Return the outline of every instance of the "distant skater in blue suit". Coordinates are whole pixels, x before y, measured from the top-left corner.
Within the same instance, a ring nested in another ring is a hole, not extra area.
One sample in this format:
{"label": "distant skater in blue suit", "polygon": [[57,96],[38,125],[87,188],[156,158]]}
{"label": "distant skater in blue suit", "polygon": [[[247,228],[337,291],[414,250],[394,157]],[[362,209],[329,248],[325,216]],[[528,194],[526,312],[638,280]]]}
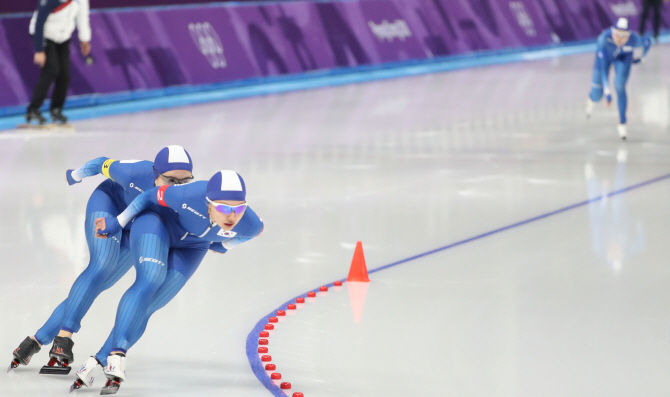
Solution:
{"label": "distant skater in blue suit", "polygon": [[612,98],[609,80],[609,70],[613,64],[615,72],[615,88],[617,95],[620,122],[617,129],[620,136],[624,141],[627,137],[626,117],[627,101],[626,85],[630,74],[632,64],[640,62],[647,53],[651,45],[651,39],[647,37],[643,38],[635,32],[630,32],[627,18],[619,18],[616,25],[603,31],[597,41],[597,50],[593,73],[591,90],[587,104],[586,114],[589,119],[593,112],[595,104],[605,95],[607,108],[611,105]]}

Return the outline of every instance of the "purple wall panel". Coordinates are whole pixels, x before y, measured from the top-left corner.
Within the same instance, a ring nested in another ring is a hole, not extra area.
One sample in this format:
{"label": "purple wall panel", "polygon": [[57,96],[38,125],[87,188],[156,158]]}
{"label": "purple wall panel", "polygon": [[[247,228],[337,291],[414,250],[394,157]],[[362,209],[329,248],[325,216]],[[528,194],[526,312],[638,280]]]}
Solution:
{"label": "purple wall panel", "polygon": [[225,8],[210,8],[207,13],[200,9],[180,10],[168,10],[159,12],[156,16],[161,28],[160,34],[164,41],[163,47],[165,51],[173,60],[174,67],[163,72],[164,78],[164,86],[183,84],[198,84],[243,79],[257,76],[254,65],[241,42],[237,37],[232,16]]}
{"label": "purple wall panel", "polygon": [[[86,65],[78,51],[79,43],[75,35],[72,42],[72,81],[70,94],[109,93],[185,85],[213,83],[276,75],[302,73],[312,70],[421,59],[490,49],[515,48],[594,38],[620,16],[629,17],[632,28],[637,28],[642,0],[359,0],[343,2],[284,2],[262,5],[213,6],[171,9],[119,10],[91,14],[94,65]],[[0,18],[0,107],[26,104],[40,71],[32,62],[31,39],[28,33],[28,17]],[[670,23],[667,11],[663,21],[667,28]]]}

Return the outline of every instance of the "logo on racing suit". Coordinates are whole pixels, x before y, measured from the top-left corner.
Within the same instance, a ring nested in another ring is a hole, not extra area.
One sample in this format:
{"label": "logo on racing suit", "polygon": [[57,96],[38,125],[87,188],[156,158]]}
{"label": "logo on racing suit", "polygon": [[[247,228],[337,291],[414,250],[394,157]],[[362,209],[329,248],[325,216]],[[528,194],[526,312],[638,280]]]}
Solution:
{"label": "logo on racing suit", "polygon": [[208,218],[198,212],[192,208],[190,207],[185,203],[183,205],[182,203],[182,208],[187,210],[200,217],[207,220]]}
{"label": "logo on racing suit", "polygon": [[129,187],[132,188],[136,189],[137,190],[142,193],[144,192],[143,190],[138,187],[133,184],[135,183],[130,183]]}
{"label": "logo on racing suit", "polygon": [[219,230],[220,231],[216,234],[219,236],[226,237],[234,237],[237,233],[233,231],[229,231]]}
{"label": "logo on racing suit", "polygon": [[157,259],[152,258],[140,257],[139,259],[139,263],[148,262],[157,263],[164,267],[165,264],[163,262]]}

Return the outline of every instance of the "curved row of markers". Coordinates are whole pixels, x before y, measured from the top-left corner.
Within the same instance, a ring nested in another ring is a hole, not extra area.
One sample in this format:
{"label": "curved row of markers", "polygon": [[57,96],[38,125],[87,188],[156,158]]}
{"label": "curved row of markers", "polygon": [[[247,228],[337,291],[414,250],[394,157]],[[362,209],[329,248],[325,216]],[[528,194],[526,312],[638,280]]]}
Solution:
{"label": "curved row of markers", "polygon": [[[267,374],[275,385],[279,386],[284,391],[290,390],[293,386],[288,382],[282,382],[282,376],[280,372],[275,372],[277,369],[276,365],[272,363],[272,358],[269,354],[268,346],[269,340],[268,339],[279,322],[279,318],[285,318],[286,314],[286,310],[278,310],[275,317],[270,317],[264,327],[264,330],[259,333],[258,346],[258,353]],[[305,298],[299,296],[294,303],[287,305],[287,310],[291,311],[295,310],[300,306],[305,303]],[[307,298],[316,298],[316,293],[312,291],[307,293]],[[291,397],[304,397],[304,394],[300,392],[294,392]],[[328,291],[328,286],[323,286],[318,290],[324,293]],[[337,280],[333,285],[341,288],[342,282]]]}

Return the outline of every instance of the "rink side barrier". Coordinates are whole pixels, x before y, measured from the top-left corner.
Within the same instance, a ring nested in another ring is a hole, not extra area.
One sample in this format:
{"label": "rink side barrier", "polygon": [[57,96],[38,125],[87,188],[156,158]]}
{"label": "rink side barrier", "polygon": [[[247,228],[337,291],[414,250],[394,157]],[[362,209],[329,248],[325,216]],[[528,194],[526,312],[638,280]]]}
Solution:
{"label": "rink side barrier", "polygon": [[[543,214],[530,218],[462,240],[385,265],[371,269],[367,272],[371,274],[453,248],[534,222],[597,202],[656,183],[670,180],[670,173],[595,197]],[[265,370],[258,352],[259,342],[259,333],[263,331],[270,318],[274,316],[277,310],[287,310],[288,304],[295,303],[297,298],[306,298],[309,292],[315,292],[318,300],[319,288],[317,288],[297,296],[283,304],[269,314],[260,319],[248,335],[246,341],[246,354],[253,372],[258,379],[274,396],[279,397],[291,396],[292,392],[285,393],[281,388],[273,383]],[[292,383],[292,388],[299,392],[301,388],[300,383]],[[335,282],[325,285],[329,288],[333,287]],[[337,281],[346,283],[346,277]],[[289,378],[281,380],[291,382]],[[266,354],[272,355],[272,350]],[[278,371],[282,369],[278,367]]]}
{"label": "rink side barrier", "polygon": [[[88,64],[80,54],[77,34],[71,39],[72,81],[66,107],[73,120],[138,110],[146,110],[328,85],[335,85],[497,63],[491,57],[507,62],[526,59],[519,53],[568,47],[591,40],[619,16],[628,16],[635,30],[641,9],[640,0],[564,0],[556,7],[547,8],[542,0],[510,0],[471,2],[456,0],[349,0],[233,3],[99,10],[91,13],[93,64]],[[29,15],[0,16],[0,117],[23,115],[38,76],[38,68],[32,64],[33,53],[31,37],[27,34]],[[670,27],[670,12],[663,16],[663,27]],[[94,108],[117,103],[116,107]],[[17,120],[3,123],[4,128]]]}
{"label": "rink side barrier", "polygon": [[[68,99],[69,106],[66,112],[71,121],[81,120],[114,115],[125,114],[258,96],[325,87],[329,87],[425,74],[496,65],[524,61],[533,61],[590,52],[594,49],[594,43],[590,40],[583,42],[539,47],[532,49],[495,51],[436,59],[429,61],[412,61],[387,64],[375,67],[363,67],[345,68],[306,73],[293,76],[283,76],[191,87],[174,87],[145,91],[126,92],[101,96],[83,97]],[[0,131],[12,129],[24,121],[25,105],[14,109],[16,115],[0,117]],[[660,36],[660,43],[670,43],[670,33]],[[71,103],[80,100],[82,104],[78,107],[71,107]],[[42,109],[46,111],[49,101]]]}
{"label": "rink side barrier", "polygon": [[[66,114],[71,121],[191,105],[234,99],[325,87],[367,82],[402,77],[523,61],[537,60],[589,52],[595,48],[592,41],[587,42],[541,47],[537,49],[498,51],[450,57],[428,61],[410,61],[376,66],[343,68],[324,71],[310,72],[292,76],[279,76],[200,86],[176,87],[143,91],[134,91],[103,95],[82,96],[69,99]],[[12,129],[24,121],[25,105],[7,109],[14,115],[0,117],[0,130]],[[48,100],[42,111],[48,111]]]}

